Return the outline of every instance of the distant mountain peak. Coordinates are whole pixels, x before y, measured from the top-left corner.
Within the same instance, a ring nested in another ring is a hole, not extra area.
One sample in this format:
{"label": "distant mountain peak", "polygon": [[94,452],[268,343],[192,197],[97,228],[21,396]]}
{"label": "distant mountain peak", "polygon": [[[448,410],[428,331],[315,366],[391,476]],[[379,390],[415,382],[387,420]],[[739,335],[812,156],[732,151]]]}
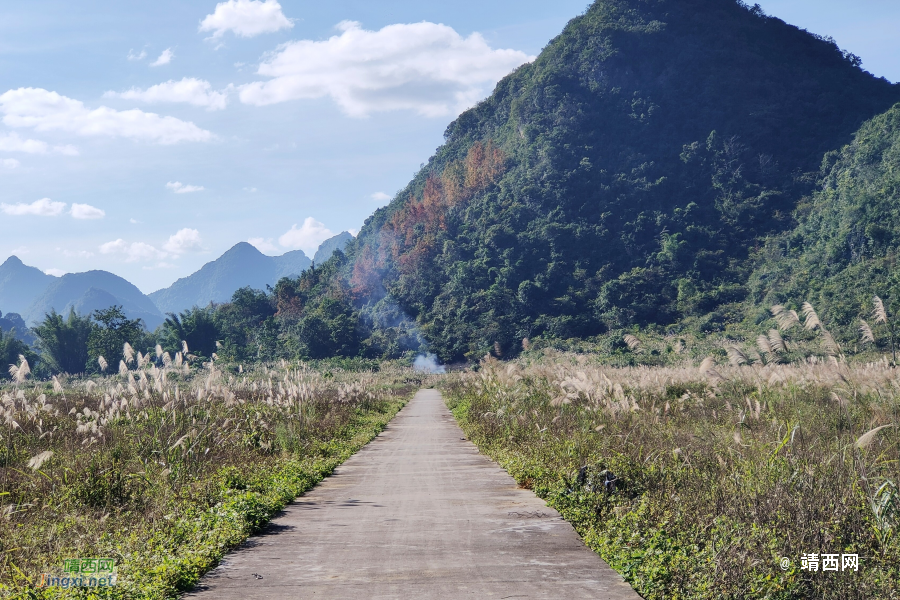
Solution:
{"label": "distant mountain peak", "polygon": [[319,247],[314,256],[313,261],[316,265],[320,265],[325,262],[331,257],[335,250],[339,250],[343,251],[349,241],[354,239],[353,235],[346,231],[344,231],[324,241]]}
{"label": "distant mountain peak", "polygon": [[26,266],[17,256],[11,255],[0,267],[21,267]]}

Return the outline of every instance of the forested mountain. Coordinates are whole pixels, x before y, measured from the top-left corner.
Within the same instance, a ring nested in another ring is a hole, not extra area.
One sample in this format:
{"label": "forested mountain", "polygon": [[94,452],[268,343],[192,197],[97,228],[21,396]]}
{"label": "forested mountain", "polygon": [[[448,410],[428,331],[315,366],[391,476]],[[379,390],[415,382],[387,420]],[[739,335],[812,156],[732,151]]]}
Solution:
{"label": "forested mountain", "polygon": [[789,304],[809,300],[818,308],[820,316],[849,337],[858,339],[859,317],[872,320],[873,296],[878,294],[887,305],[890,317],[900,306],[900,272],[897,267],[900,248],[900,104],[864,124],[851,142],[842,149],[825,155],[822,165],[819,189],[797,208],[798,225],[795,229],[771,241],[759,254],[759,263],[750,280],[753,302],[761,307],[776,303]]}
{"label": "forested mountain", "polygon": [[7,313],[24,313],[34,301],[56,278],[46,274],[34,267],[26,266],[17,256],[10,256],[0,267],[0,310]]}
{"label": "forested mountain", "polygon": [[239,242],[217,259],[206,264],[198,271],[173,283],[170,287],[153,292],[149,296],[160,310],[167,313],[183,311],[195,306],[206,307],[210,302],[221,303],[230,300],[235,291],[243,287],[265,290],[267,286],[272,286],[282,277],[297,276],[312,263],[302,251],[293,251],[277,257],[272,257],[265,255],[249,243]]}
{"label": "forested mountain", "polygon": [[747,297],[751,252],[770,237],[795,227],[792,212],[800,199],[813,190],[822,155],[847,143],[861,124],[900,100],[900,88],[861,70],[859,58],[840,50],[831,39],[816,36],[733,0],[598,0],[546,47],[539,57],[502,80],[490,97],[448,126],[445,143],[394,201],[368,219],[357,239],[348,245],[346,264],[328,287],[327,295],[352,305],[373,331],[392,329],[407,315],[418,323],[433,348],[445,359],[479,356],[495,345],[502,352],[516,349],[522,338],[537,335],[581,337],[632,324],[667,324],[691,317],[711,326],[733,317],[733,308]]}
{"label": "forested mountain", "polygon": [[81,273],[71,273],[53,279],[52,283],[39,295],[21,315],[29,325],[34,325],[44,320],[45,315],[55,310],[58,314],[68,314],[73,307],[77,313],[86,315],[95,310],[104,309],[120,305],[125,316],[130,319],[141,319],[149,330],[154,329],[163,322],[164,317],[151,300],[135,286],[121,277],[105,271],[95,270]]}

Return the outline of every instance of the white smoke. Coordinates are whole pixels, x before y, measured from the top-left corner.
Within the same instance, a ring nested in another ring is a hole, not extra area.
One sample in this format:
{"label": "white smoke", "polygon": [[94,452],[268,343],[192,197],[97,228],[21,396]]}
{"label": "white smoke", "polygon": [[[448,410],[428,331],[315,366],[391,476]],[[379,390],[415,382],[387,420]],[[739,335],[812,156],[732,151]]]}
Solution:
{"label": "white smoke", "polygon": [[420,354],[413,360],[413,367],[415,371],[431,374],[442,374],[446,372],[445,367],[437,362],[437,357],[433,354]]}

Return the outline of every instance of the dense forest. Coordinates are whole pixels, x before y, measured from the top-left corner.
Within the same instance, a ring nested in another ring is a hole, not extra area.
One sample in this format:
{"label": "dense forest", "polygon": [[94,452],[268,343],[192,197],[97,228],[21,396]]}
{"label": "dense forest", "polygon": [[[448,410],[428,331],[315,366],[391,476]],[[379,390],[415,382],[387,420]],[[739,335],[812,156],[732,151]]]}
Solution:
{"label": "dense forest", "polygon": [[348,263],[330,285],[333,295],[347,298],[381,337],[414,319],[430,345],[445,361],[515,351],[524,337],[587,337],[630,325],[688,323],[707,331],[743,317],[756,253],[768,240],[796,227],[795,210],[816,188],[822,157],[849,142],[862,123],[900,101],[900,88],[861,69],[859,58],[839,49],[835,43],[765,15],[760,9],[728,0],[653,1],[598,0],[548,45],[538,58],[501,81],[492,96],[447,127],[446,142],[389,206],[374,213],[348,251]]}

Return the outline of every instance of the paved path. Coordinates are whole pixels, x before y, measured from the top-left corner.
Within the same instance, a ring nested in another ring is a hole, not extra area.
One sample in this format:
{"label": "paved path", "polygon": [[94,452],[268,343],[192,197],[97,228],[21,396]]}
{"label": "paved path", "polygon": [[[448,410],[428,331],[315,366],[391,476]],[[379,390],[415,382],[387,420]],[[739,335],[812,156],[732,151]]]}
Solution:
{"label": "paved path", "polygon": [[309,493],[297,499],[263,532],[226,557],[188,597],[219,600],[297,598],[346,599],[578,599],[639,600],[639,596],[593,552],[585,547],[571,526],[529,490],[519,489],[513,479],[466,440],[436,390],[423,390],[392,420],[387,429]]}

